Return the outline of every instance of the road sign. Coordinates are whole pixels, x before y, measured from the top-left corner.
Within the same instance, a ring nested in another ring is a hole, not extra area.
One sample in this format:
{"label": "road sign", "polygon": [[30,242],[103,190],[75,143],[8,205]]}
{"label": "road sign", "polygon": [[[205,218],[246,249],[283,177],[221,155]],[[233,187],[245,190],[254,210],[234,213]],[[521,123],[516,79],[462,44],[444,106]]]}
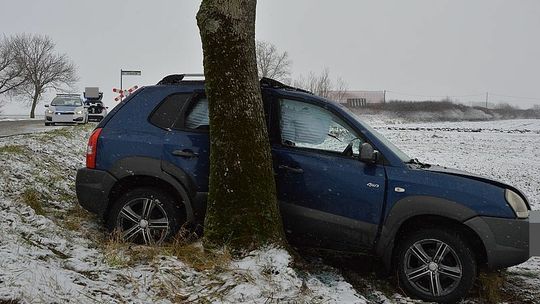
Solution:
{"label": "road sign", "polygon": [[139,76],[141,75],[141,71],[131,71],[121,70],[121,75]]}
{"label": "road sign", "polygon": [[[120,82],[120,90],[124,91],[123,90],[123,76],[139,76],[141,75],[141,71],[139,70],[125,70],[121,69]],[[121,101],[124,96],[120,95],[119,97]]]}
{"label": "road sign", "polygon": [[138,89],[138,86],[136,85],[131,88],[127,90],[123,90],[115,88],[114,87],[112,91],[119,94],[114,100],[116,101],[120,101],[125,97],[129,96],[132,93]]}

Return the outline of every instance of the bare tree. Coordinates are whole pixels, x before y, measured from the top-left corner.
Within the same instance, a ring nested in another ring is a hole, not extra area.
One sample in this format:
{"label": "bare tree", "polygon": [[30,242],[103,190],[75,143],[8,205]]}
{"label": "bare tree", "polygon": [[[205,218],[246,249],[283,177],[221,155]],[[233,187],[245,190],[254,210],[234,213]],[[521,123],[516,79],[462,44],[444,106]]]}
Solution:
{"label": "bare tree", "polygon": [[19,61],[16,53],[14,49],[14,44],[13,39],[5,36],[0,40],[0,94],[6,93],[19,87],[24,84],[25,84],[26,80],[22,66]]}
{"label": "bare tree", "polygon": [[52,89],[61,91],[72,88],[78,78],[76,74],[76,67],[66,54],[60,54],[55,51],[55,44],[51,38],[45,35],[29,34],[21,34],[13,37],[13,43],[14,51],[21,65],[25,77],[27,81],[24,85],[17,89],[18,93],[27,96],[31,104],[30,118],[34,118],[36,106],[42,96],[47,90]]}
{"label": "bare tree", "polygon": [[344,97],[347,92],[347,86],[345,82],[340,78],[337,79],[335,84],[331,79],[329,70],[330,69],[326,68],[318,75],[312,72],[311,72],[306,76],[308,77],[300,76],[293,82],[293,86],[307,90],[314,93],[316,95],[326,98],[332,99],[339,100]]}
{"label": "bare tree", "polygon": [[338,77],[335,85],[333,88],[333,94],[329,97],[332,97],[333,100],[341,102],[345,102],[347,98],[348,88],[348,84],[340,77]]}
{"label": "bare tree", "polygon": [[256,41],[256,51],[257,65],[259,78],[265,77],[270,78],[281,81],[286,81],[290,75],[291,62],[289,59],[288,53],[286,51],[280,52],[274,44],[268,42],[262,41]]}
{"label": "bare tree", "polygon": [[283,244],[284,234],[278,208],[269,141],[265,122],[260,85],[258,80],[255,41],[255,28],[256,0],[203,0],[197,15],[197,20],[202,42],[204,71],[206,80],[206,91],[209,102],[210,136],[210,168],[208,201],[204,229],[206,244],[219,245],[228,245],[234,250],[254,249],[268,243]]}

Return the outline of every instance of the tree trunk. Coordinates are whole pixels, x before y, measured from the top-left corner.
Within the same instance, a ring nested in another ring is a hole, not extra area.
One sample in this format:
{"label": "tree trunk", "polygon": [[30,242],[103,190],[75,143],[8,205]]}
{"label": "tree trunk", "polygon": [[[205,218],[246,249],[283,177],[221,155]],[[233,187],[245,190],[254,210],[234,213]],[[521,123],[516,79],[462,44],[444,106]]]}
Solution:
{"label": "tree trunk", "polygon": [[209,193],[205,225],[205,243],[212,245],[227,245],[235,250],[256,248],[268,243],[282,244],[284,239],[282,225],[277,203],[269,142],[265,123],[261,93],[257,73],[255,49],[255,26],[256,0],[203,0],[197,18],[203,48],[206,91],[209,102],[210,130],[210,170]]}
{"label": "tree trunk", "polygon": [[35,90],[32,100],[30,115],[30,118],[35,118],[35,109],[37,105],[39,98],[40,94],[39,93],[40,90],[36,89]]}

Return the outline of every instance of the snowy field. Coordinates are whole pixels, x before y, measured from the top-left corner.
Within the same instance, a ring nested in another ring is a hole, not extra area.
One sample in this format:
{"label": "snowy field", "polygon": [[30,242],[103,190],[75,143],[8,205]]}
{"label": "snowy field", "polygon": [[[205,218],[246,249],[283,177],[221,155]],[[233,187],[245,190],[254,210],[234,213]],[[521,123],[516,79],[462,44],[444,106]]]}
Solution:
{"label": "snowy field", "polygon": [[44,115],[36,115],[36,118],[31,119],[28,115],[6,115],[0,114],[0,121],[10,121],[29,120],[38,120],[43,121],[44,119]]}
{"label": "snowy field", "polygon": [[[74,194],[74,179],[77,168],[84,166],[84,150],[91,126],[59,128],[45,133],[0,138],[0,291],[0,301],[14,300],[24,303],[122,303],[126,302],[147,303],[191,302],[196,303],[404,303],[410,301],[395,294],[398,290],[379,292],[376,285],[360,294],[343,278],[338,270],[325,266],[295,268],[289,255],[282,250],[274,248],[252,253],[242,259],[231,258],[227,251],[203,252],[198,243],[160,248],[136,246],[121,243],[104,232],[98,219],[78,208]],[[540,120],[414,124],[388,124],[380,122],[376,117],[367,117],[371,124],[412,157],[422,161],[456,168],[498,179],[516,186],[525,192],[535,209],[540,209]],[[512,295],[506,302],[517,303],[540,303],[540,260],[532,259],[526,263],[510,269],[505,276],[503,291]],[[474,299],[469,299],[469,303],[480,303]]]}

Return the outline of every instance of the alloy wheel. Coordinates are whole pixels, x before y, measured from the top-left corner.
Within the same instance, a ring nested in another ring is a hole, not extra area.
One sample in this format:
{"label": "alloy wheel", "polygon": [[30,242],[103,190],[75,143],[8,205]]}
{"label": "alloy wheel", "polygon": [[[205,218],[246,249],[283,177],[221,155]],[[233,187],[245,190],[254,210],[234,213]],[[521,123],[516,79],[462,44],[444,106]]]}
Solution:
{"label": "alloy wheel", "polygon": [[122,208],[117,219],[117,227],[120,229],[123,240],[129,242],[141,243],[149,245],[161,243],[165,239],[170,228],[170,224],[169,219],[160,201],[154,198],[136,198],[126,203]]}
{"label": "alloy wheel", "polygon": [[406,250],[403,268],[405,275],[411,286],[419,292],[430,296],[439,297],[447,295],[454,291],[459,284],[462,278],[463,269],[461,261],[455,251],[447,244],[439,240],[433,239],[425,239],[416,242]]}

